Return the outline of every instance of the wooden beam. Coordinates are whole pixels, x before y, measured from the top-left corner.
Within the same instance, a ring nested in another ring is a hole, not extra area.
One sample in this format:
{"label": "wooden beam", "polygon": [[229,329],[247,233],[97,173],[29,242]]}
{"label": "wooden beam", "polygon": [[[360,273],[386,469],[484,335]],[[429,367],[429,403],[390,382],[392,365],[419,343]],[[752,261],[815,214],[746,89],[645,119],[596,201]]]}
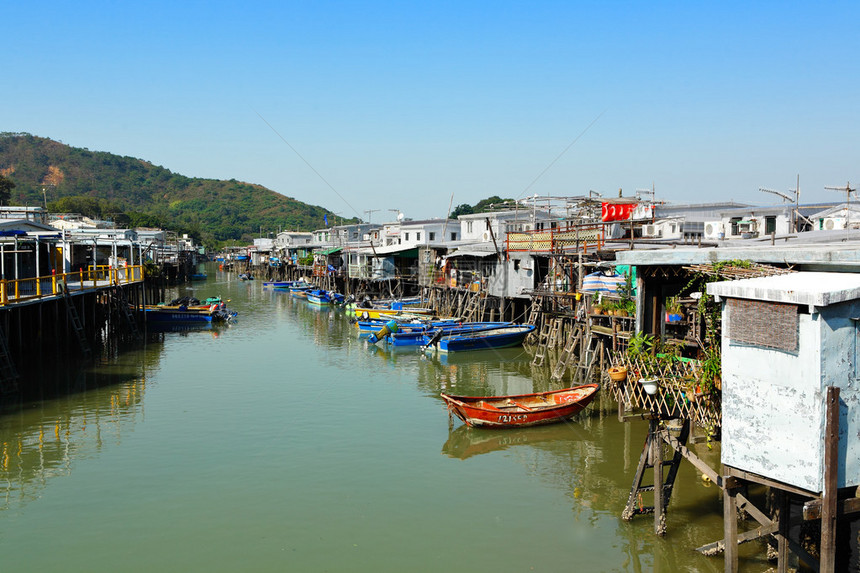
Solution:
{"label": "wooden beam", "polygon": [[725,466],[727,475],[756,483],[770,487],[783,490],[806,497],[817,497],[819,492],[813,492],[756,474],[742,470],[729,466]]}
{"label": "wooden beam", "polygon": [[738,508],[745,511],[756,521],[763,526],[768,526],[774,524],[774,521],[772,520],[760,510],[742,494],[738,493],[737,495],[738,501]]}
{"label": "wooden beam", "polygon": [[[839,500],[837,504],[837,516],[840,516],[860,512],[860,498],[854,497],[846,499]],[[822,508],[822,501],[819,497],[805,503],[803,509],[803,516],[804,520],[815,520],[821,518]]]}
{"label": "wooden beam", "polygon": [[737,573],[738,569],[738,548],[737,511],[737,494],[739,490],[736,481],[730,477],[725,480],[725,485],[723,498],[724,526],[724,570],[728,573]]}
{"label": "wooden beam", "polygon": [[838,484],[837,480],[839,459],[838,447],[839,439],[839,399],[840,391],[838,387],[831,386],[827,388],[826,403],[826,415],[824,443],[824,472],[821,519],[821,528],[820,569],[822,573],[833,573],[835,569],[837,504]]}
{"label": "wooden beam", "polygon": [[668,433],[662,433],[663,438],[674,450],[678,452],[701,472],[709,478],[715,484],[722,488],[723,484],[722,477],[713,469],[681,443],[675,437]]}

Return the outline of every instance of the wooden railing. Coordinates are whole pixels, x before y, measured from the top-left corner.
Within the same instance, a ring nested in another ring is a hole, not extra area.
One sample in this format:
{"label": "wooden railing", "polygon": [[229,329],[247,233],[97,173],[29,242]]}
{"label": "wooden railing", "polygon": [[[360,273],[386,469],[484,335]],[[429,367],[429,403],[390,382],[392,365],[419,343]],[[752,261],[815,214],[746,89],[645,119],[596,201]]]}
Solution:
{"label": "wooden railing", "polygon": [[35,299],[55,296],[61,293],[63,283],[71,291],[88,290],[107,287],[114,284],[120,285],[141,282],[143,278],[143,266],[139,265],[116,268],[106,265],[99,265],[94,268],[90,267],[74,272],[55,274],[47,276],[0,280],[0,305],[5,305]]}
{"label": "wooden railing", "polygon": [[585,252],[601,249],[604,242],[604,226],[581,226],[546,230],[522,232],[508,232],[506,239],[506,252],[564,252],[581,250]]}

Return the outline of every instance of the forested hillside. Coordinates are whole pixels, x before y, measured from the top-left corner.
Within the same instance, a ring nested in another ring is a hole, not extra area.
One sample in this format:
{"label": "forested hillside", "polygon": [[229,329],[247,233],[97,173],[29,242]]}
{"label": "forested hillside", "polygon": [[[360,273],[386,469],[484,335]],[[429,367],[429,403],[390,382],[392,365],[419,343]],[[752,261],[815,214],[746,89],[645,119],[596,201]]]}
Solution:
{"label": "forested hillside", "polygon": [[248,241],[262,230],[268,232],[280,229],[310,230],[324,226],[324,214],[333,222],[334,214],[324,208],[299,202],[261,186],[232,180],[226,181],[186,177],[136,158],[72,147],[50,139],[22,133],[0,133],[0,173],[14,183],[9,203],[13,205],[41,205],[46,198],[51,212],[75,212],[99,218],[110,218],[122,226],[156,226],[190,234],[208,246],[214,247],[232,240]]}

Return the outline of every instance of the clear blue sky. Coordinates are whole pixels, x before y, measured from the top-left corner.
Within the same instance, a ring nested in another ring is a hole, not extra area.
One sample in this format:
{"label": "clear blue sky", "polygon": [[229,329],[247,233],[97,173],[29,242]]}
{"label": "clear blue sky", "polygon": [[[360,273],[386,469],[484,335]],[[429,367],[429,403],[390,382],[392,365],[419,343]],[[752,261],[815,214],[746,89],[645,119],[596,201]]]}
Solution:
{"label": "clear blue sky", "polygon": [[[582,195],[593,189],[610,197],[655,185],[658,199],[684,203],[734,199],[768,205],[780,200],[757,190],[762,186],[784,191],[794,187],[799,173],[803,201],[835,201],[845,196],[823,187],[860,183],[860,51],[857,40],[860,2],[676,2],[329,2],[325,1],[225,2],[47,2],[9,2],[3,8],[3,86],[0,90],[0,131],[24,131],[80,147],[143,158],[183,175],[248,181],[344,215],[391,219],[396,208],[413,218],[444,217],[450,201],[472,204],[488,196]],[[265,122],[304,157],[311,169]]]}

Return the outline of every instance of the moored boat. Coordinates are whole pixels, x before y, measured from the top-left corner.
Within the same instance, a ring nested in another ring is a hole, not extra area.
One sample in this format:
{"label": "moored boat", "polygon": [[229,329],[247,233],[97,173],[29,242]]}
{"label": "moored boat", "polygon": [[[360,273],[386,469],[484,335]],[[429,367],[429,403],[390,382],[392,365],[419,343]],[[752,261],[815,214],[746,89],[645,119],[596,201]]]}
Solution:
{"label": "moored boat", "polygon": [[507,326],[485,330],[447,334],[443,331],[425,333],[423,344],[425,348],[445,352],[496,349],[518,346],[522,344],[527,336],[535,329],[535,325],[526,324]]}
{"label": "moored boat", "polygon": [[420,330],[414,329],[410,331],[391,333],[385,338],[386,342],[394,346],[419,346],[424,344],[425,336],[428,331],[442,331],[439,336],[491,330],[511,326],[511,322],[473,322],[469,323],[457,322],[456,323],[445,325],[432,325]]}
{"label": "moored boat", "polygon": [[599,389],[599,384],[589,384],[566,389],[530,394],[490,397],[460,396],[441,394],[449,410],[469,426],[504,428],[531,426],[558,422],[569,419],[584,409],[595,397]]}
{"label": "moored boat", "polygon": [[307,299],[310,304],[321,305],[341,304],[344,300],[344,296],[342,294],[331,291],[327,291],[323,289],[312,289],[307,291]]}
{"label": "moored boat", "polygon": [[300,284],[307,284],[302,281],[267,281],[262,284],[263,288],[269,288],[283,290],[288,289],[292,286],[296,286]]}

